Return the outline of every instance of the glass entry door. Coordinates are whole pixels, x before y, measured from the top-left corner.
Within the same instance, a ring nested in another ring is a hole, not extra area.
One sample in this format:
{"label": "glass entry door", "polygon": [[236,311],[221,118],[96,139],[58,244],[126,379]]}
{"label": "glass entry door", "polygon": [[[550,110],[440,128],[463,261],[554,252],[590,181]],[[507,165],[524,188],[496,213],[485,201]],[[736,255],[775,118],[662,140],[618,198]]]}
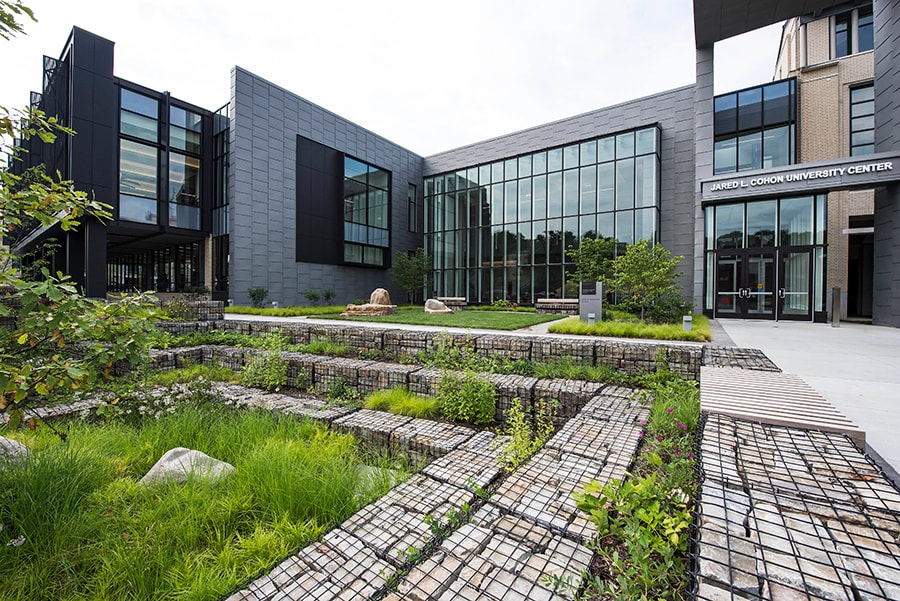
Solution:
{"label": "glass entry door", "polygon": [[774,319],[776,303],[776,253],[772,250],[732,250],[717,254],[716,316],[726,317]]}
{"label": "glass entry door", "polygon": [[780,267],[778,297],[778,319],[789,319],[808,320],[812,318],[812,304],[811,300],[812,282],[812,249],[787,249],[780,252]]}

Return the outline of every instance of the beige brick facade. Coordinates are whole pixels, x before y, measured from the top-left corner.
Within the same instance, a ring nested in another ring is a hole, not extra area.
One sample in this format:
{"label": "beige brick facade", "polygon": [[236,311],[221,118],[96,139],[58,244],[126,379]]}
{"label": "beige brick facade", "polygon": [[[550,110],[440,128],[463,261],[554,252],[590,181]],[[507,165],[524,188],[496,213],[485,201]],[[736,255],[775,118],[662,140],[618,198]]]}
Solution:
{"label": "beige brick facade", "polygon": [[[826,17],[801,25],[799,19],[792,19],[785,24],[780,51],[775,70],[776,78],[797,77],[799,106],[797,132],[799,162],[809,162],[846,157],[850,155],[850,90],[853,85],[874,80],[874,53],[870,51],[835,59],[831,59],[832,39],[832,17]],[[848,262],[849,236],[843,232],[852,216],[870,215],[874,214],[874,190],[851,191],[830,192],[828,199],[828,234],[826,291],[838,286],[845,292],[848,286]]]}

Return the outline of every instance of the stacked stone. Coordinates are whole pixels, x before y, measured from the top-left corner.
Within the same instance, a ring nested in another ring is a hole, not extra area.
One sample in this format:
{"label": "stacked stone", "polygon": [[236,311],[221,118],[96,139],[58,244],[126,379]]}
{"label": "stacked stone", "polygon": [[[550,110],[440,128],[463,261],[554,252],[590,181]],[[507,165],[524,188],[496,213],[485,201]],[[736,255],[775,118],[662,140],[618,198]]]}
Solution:
{"label": "stacked stone", "polygon": [[704,427],[701,453],[704,478],[700,496],[698,599],[816,598],[835,599],[900,599],[900,493],[845,436],[747,422],[710,414]]}
{"label": "stacked stone", "polygon": [[733,347],[711,346],[704,346],[702,357],[702,366],[731,367],[754,370],[780,372],[780,368],[773,362],[759,349]]}
{"label": "stacked stone", "polygon": [[506,415],[514,400],[519,399],[523,410],[528,416],[532,413],[535,388],[539,381],[535,378],[510,374],[491,374],[486,376],[494,385],[497,390],[495,420],[499,423],[505,423]]}
{"label": "stacked stone", "polygon": [[378,352],[399,361],[404,358],[416,358],[436,345],[450,340],[454,345],[468,348],[483,356],[496,356],[545,362],[561,358],[570,358],[588,365],[602,365],[634,375],[656,371],[659,357],[665,358],[671,370],[687,378],[698,380],[703,345],[688,343],[601,339],[574,336],[568,337],[526,337],[515,334],[448,334],[444,332],[429,332],[307,323],[289,323],[228,320],[219,322],[159,323],[160,329],[176,334],[213,329],[250,335],[265,335],[269,333],[284,333],[295,343],[306,343],[318,339],[325,339],[346,345],[355,352]]}
{"label": "stacked stone", "polygon": [[578,380],[556,379],[542,379],[536,380],[533,392],[534,402],[550,402],[555,400],[558,404],[557,411],[554,421],[555,425],[560,425],[579,412],[591,398],[598,394],[605,387],[602,383]]}
{"label": "stacked stone", "polygon": [[297,397],[275,393],[270,393],[233,384],[215,383],[214,390],[224,403],[236,407],[257,407],[306,418],[328,426],[335,420],[352,413],[355,409],[331,405],[326,402],[310,396],[301,396]]}

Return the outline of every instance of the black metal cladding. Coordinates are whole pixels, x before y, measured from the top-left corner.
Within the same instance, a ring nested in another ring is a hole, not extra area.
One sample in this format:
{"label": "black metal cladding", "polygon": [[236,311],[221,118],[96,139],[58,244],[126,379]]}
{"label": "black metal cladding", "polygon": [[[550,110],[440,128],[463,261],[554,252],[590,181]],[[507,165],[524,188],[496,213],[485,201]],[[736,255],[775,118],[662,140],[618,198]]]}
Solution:
{"label": "black metal cladding", "polygon": [[296,261],[336,265],[342,264],[343,236],[342,205],[340,201],[342,197],[344,168],[342,152],[297,135],[296,198],[297,214]]}

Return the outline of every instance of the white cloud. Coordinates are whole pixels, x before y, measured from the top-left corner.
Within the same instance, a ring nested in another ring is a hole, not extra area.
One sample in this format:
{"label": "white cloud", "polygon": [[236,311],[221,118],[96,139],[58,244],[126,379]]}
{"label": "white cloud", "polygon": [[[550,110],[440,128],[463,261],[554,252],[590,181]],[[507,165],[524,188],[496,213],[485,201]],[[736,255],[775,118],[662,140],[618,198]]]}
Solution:
{"label": "white cloud", "polygon": [[[432,153],[691,83],[695,72],[691,2],[687,0],[655,0],[621,3],[567,0],[553,4],[542,1],[459,0],[455,2],[332,0],[234,2],[154,0],[29,0],[40,22],[27,25],[28,35],[0,45],[5,71],[0,105],[24,105],[30,90],[41,90],[41,55],[58,56],[73,24],[116,42],[115,75],[214,110],[229,100],[230,68],[236,64],[421,154]],[[739,67],[719,69],[730,90],[770,80],[777,49],[777,34],[747,42],[738,53]],[[718,67],[727,62],[727,55],[717,46]]]}

